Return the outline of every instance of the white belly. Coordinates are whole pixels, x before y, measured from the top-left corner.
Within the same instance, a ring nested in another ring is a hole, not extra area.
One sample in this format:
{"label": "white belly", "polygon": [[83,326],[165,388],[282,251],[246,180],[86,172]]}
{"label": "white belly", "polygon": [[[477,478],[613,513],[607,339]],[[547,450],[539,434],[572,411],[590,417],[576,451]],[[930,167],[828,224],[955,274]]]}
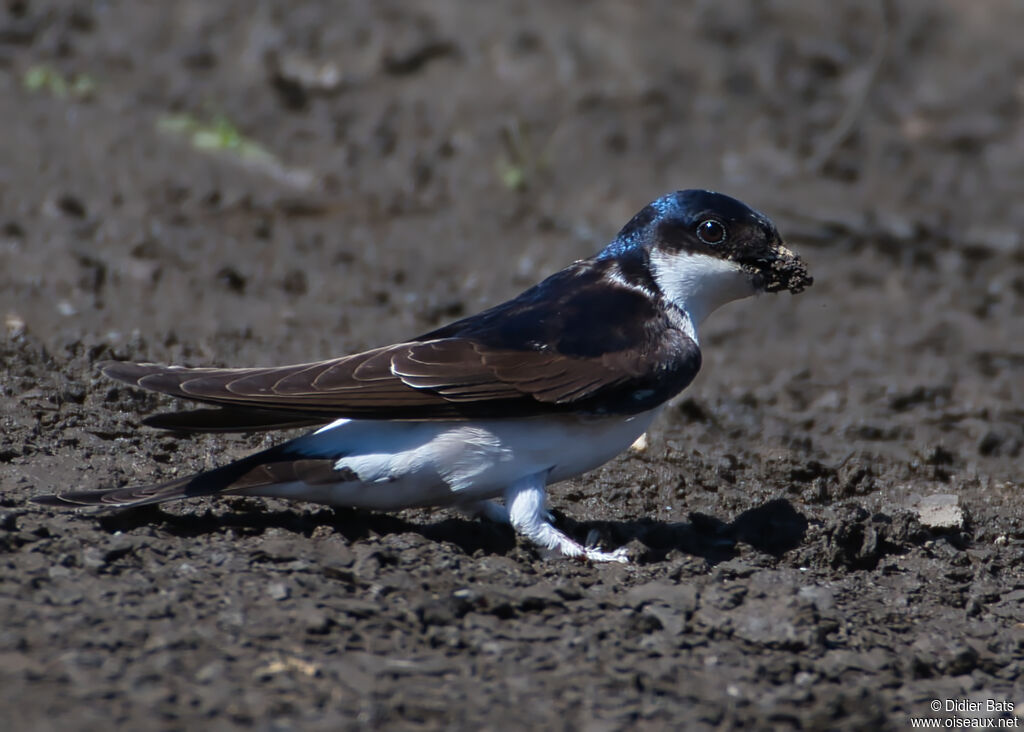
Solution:
{"label": "white belly", "polygon": [[548,473],[548,484],[563,480],[596,468],[629,447],[648,427],[661,408],[629,417],[584,418],[569,416],[471,422],[387,422],[339,420],[295,441],[306,457],[338,457],[334,467],[344,479],[329,485],[284,484],[257,488],[252,494],[285,497],[343,506],[388,510],[417,506],[439,506],[469,503],[499,496],[511,483],[536,473]]}

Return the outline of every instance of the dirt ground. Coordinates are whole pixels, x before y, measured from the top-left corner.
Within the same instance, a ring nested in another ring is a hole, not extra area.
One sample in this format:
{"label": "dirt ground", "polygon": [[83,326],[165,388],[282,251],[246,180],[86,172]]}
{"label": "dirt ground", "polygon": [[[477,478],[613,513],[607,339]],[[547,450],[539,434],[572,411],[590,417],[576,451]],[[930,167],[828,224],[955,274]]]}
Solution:
{"label": "dirt ground", "polygon": [[[1024,50],[1020,2],[738,2],[398,3],[5,0],[0,11],[0,421],[0,715],[9,730],[250,729],[907,729],[914,718],[1019,724],[1024,713]],[[99,378],[93,363],[110,357],[206,365],[273,365],[332,356],[409,337],[499,301],[605,244],[637,209],[664,192],[693,186],[723,190],[770,214],[817,279],[808,292],[736,303],[711,317],[703,334],[704,371],[650,433],[650,447],[551,491],[559,526],[580,539],[597,529],[606,547],[631,544],[639,560],[625,567],[541,560],[506,529],[442,511],[385,515],[248,499],[191,502],[123,513],[55,512],[25,503],[34,494],[159,480],[234,459],[278,436],[176,438],[139,426],[141,417],[170,402]]]}

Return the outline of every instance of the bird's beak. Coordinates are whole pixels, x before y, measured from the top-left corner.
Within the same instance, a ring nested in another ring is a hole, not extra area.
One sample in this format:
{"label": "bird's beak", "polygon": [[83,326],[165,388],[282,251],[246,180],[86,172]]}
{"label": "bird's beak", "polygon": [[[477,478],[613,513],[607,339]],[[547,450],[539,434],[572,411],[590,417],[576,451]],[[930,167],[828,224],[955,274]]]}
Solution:
{"label": "bird's beak", "polygon": [[766,292],[778,292],[787,290],[794,294],[798,293],[813,284],[813,279],[809,274],[806,265],[799,256],[780,242],[771,247],[754,261],[746,263],[755,273],[762,290]]}

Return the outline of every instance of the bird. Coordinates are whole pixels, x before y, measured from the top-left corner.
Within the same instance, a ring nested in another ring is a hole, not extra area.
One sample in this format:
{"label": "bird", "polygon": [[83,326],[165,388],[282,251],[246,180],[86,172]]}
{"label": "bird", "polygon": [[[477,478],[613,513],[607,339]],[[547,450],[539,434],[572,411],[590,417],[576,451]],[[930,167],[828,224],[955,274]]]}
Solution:
{"label": "bird", "polygon": [[548,508],[546,486],[590,472],[622,452],[645,433],[666,404],[692,382],[702,365],[697,328],[718,306],[764,292],[800,292],[813,283],[803,259],[786,247],[770,218],[734,198],[714,191],[691,189],[668,193],[642,208],[601,252],[571,264],[509,300],[409,340],[327,360],[293,365],[253,368],[189,367],[115,361],[99,363],[100,372],[119,382],[200,403],[200,409],[153,414],[144,424],[178,432],[258,431],[299,427],[316,427],[298,437],[214,469],[148,486],[73,491],[34,497],[36,503],[54,507],[133,507],[198,496],[253,496],[285,498],[335,506],[387,511],[416,507],[451,507],[508,524],[545,556],[559,556],[594,562],[628,562],[626,547],[611,551],[571,538],[556,527]]}

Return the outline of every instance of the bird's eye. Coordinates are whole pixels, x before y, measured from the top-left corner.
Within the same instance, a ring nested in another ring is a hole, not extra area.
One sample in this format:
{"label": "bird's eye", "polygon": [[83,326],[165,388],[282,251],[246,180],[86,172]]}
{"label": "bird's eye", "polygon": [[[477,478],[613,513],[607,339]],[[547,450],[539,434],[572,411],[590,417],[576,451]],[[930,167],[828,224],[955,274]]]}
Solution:
{"label": "bird's eye", "polygon": [[696,232],[699,239],[704,243],[710,245],[717,245],[725,241],[727,234],[725,227],[721,222],[713,219],[707,219],[700,222],[697,227]]}

